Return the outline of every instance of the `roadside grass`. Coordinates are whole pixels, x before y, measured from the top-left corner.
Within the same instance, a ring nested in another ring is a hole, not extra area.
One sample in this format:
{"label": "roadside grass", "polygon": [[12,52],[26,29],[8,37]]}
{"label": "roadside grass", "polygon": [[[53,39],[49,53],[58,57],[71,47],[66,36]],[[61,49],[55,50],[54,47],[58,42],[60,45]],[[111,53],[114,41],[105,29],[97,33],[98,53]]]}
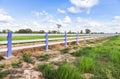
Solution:
{"label": "roadside grass", "polygon": [[44,77],[45,78],[50,79],[54,79],[54,69],[52,65],[50,64],[45,63],[38,65],[37,70],[38,68],[38,71],[42,72],[42,73]]}
{"label": "roadside grass", "polygon": [[36,56],[37,59],[41,61],[48,60],[50,57],[51,59],[51,56],[47,54],[46,55],[42,55]]}
{"label": "roadside grass", "polygon": [[17,62],[12,62],[12,64],[11,64],[13,68],[19,68],[21,66],[22,62],[20,61],[15,61]]}
{"label": "roadside grass", "polygon": [[23,56],[23,60],[26,62],[30,63],[31,61],[31,54],[28,54],[24,53]]}
{"label": "roadside grass", "polygon": [[[66,62],[62,64],[58,65],[58,67],[56,68],[52,67],[54,66],[50,64],[43,64],[42,66],[40,65],[38,66],[38,70],[44,74],[45,78],[50,79],[87,79],[81,76],[87,73],[92,74],[91,78],[89,79],[120,79],[120,48],[119,46],[120,42],[118,41],[120,38],[120,37],[117,36],[109,39],[111,40],[106,41],[108,42],[101,44],[103,45],[92,47],[84,47],[79,50],[76,50],[78,51],[72,53],[71,55],[74,55],[72,56],[77,57],[77,60],[72,63],[71,64]],[[66,53],[69,52],[68,49],[64,49],[60,52],[62,53]],[[117,43],[114,42],[117,41]]]}
{"label": "roadside grass", "polygon": [[[44,39],[44,36],[13,36],[12,39],[15,40],[27,40],[32,39],[30,40],[35,39]],[[62,35],[57,35],[53,36],[49,36],[49,38],[64,38],[64,36]],[[7,38],[4,36],[0,36],[0,41],[6,41]],[[72,36],[68,35],[70,36],[67,37],[74,37]]]}
{"label": "roadside grass", "polygon": [[0,61],[4,59],[3,56],[0,56]]}
{"label": "roadside grass", "polygon": [[76,63],[76,66],[80,72],[85,73],[89,73],[94,72],[95,66],[96,68],[96,64],[95,60],[90,57],[84,57],[80,58]]}
{"label": "roadside grass", "polygon": [[6,77],[9,73],[10,75],[10,70],[6,70],[4,71],[0,71],[0,79],[4,79],[4,77]]}
{"label": "roadside grass", "polygon": [[69,50],[69,48],[65,48],[59,51],[63,54],[69,53],[70,48]]}
{"label": "roadside grass", "polygon": [[81,76],[79,72],[76,68],[69,64],[67,63],[63,63],[65,64],[60,65],[57,69],[53,68],[53,66],[49,64],[46,64],[38,65],[38,70],[43,73],[44,77],[48,79],[82,79]]}
{"label": "roadside grass", "polygon": [[77,61],[75,62],[78,63],[78,69],[85,73],[88,72],[94,74],[93,78],[91,79],[120,79],[120,46],[119,48],[120,42],[120,37],[116,36],[117,37],[110,38],[110,40],[103,44],[104,45],[93,47],[85,47],[80,50],[77,51],[72,54],[72,55],[76,57],[80,57],[81,58]]}

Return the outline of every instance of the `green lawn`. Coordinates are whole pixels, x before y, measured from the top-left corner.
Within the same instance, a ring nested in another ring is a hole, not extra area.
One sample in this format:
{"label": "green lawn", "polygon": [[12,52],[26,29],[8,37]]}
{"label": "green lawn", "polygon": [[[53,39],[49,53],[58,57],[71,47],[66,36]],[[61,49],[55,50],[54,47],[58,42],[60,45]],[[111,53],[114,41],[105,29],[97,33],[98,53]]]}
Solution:
{"label": "green lawn", "polygon": [[[24,40],[37,39],[44,39],[44,36],[15,36],[11,39],[16,40]],[[64,38],[64,36],[60,35],[62,36],[49,36],[49,38]],[[0,41],[5,41],[6,39],[6,37],[2,36],[0,36]],[[68,36],[71,37],[73,36]]]}
{"label": "green lawn", "polygon": [[[44,36],[13,36],[12,39],[15,40],[26,40],[39,39],[44,39]],[[49,36],[49,38],[64,38],[64,35],[57,35],[55,36]],[[5,41],[6,39],[6,37],[4,36],[0,36],[0,41]],[[68,35],[68,37],[76,37],[76,35]],[[83,37],[81,35],[78,36]]]}

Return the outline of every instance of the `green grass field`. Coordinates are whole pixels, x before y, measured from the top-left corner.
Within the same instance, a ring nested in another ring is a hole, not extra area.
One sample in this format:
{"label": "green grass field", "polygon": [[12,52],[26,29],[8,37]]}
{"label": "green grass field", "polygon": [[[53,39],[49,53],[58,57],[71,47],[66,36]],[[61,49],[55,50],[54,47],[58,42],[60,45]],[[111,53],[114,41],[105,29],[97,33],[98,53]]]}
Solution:
{"label": "green grass field", "polygon": [[43,73],[45,78],[50,79],[86,79],[82,77],[84,76],[83,75],[87,73],[92,74],[91,78],[89,79],[120,79],[120,36],[116,36],[116,37],[109,38],[111,39],[102,45],[93,47],[85,47],[71,54],[72,56],[77,57],[79,58],[73,63],[70,63],[66,62],[61,65],[56,69],[54,68],[52,64],[46,64],[40,65],[38,66],[38,70],[42,72]]}
{"label": "green grass field", "polygon": [[[12,39],[15,40],[26,40],[39,39],[44,39],[44,36],[13,36]],[[49,38],[64,38],[64,36],[62,35],[56,36],[58,35],[54,36],[49,36]],[[5,41],[6,39],[6,37],[4,36],[0,36],[0,41]],[[70,35],[67,37],[76,37],[74,36],[70,36]]]}

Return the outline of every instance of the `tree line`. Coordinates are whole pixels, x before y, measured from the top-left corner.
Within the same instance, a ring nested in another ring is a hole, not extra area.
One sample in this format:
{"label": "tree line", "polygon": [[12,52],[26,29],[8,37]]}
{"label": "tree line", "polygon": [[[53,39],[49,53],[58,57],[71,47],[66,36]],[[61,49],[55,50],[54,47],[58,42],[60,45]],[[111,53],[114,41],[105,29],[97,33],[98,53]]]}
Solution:
{"label": "tree line", "polygon": [[[34,31],[30,29],[20,29],[14,32],[8,29],[0,31],[0,33],[6,33],[10,31],[14,33],[41,33],[42,34],[46,32],[44,30]],[[85,33],[88,34],[93,33],[91,34],[98,34],[98,32],[90,32],[92,31],[89,29],[85,29],[85,32],[82,31],[84,30],[80,30],[79,33],[81,34]],[[50,30],[47,32],[51,34],[55,34],[60,33],[58,34],[62,33],[62,32],[54,30]],[[74,32],[70,30],[71,31],[66,32],[70,34],[75,34],[77,32]],[[105,32],[99,32],[99,33],[103,34]]]}

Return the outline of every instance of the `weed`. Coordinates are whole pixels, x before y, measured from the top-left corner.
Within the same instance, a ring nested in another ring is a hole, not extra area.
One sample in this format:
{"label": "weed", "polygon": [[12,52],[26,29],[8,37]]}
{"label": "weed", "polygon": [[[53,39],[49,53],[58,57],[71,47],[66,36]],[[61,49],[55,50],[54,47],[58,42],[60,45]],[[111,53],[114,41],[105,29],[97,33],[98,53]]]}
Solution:
{"label": "weed", "polygon": [[69,53],[69,48],[66,48],[59,51],[63,54],[68,53]]}
{"label": "weed", "polygon": [[74,56],[78,56],[76,57],[87,55],[92,48],[93,47],[87,47],[83,48],[71,54]]}
{"label": "weed", "polygon": [[6,64],[1,64],[0,67],[0,69],[3,68],[7,67],[6,66]]}
{"label": "weed", "polygon": [[10,72],[10,70],[5,70],[7,71],[0,71],[0,79],[2,79],[7,76]]}
{"label": "weed", "polygon": [[41,55],[43,56],[39,55],[41,56],[36,56],[37,59],[44,61],[44,60],[48,60],[51,56],[49,55]]}
{"label": "weed", "polygon": [[23,60],[26,62],[30,63],[31,61],[30,57],[31,59],[31,54],[25,54],[27,53],[23,54]]}
{"label": "weed", "polygon": [[94,61],[92,58],[88,57],[83,57],[78,61],[77,66],[80,72],[89,73],[90,72],[94,72],[96,65],[95,59]]}
{"label": "weed", "polygon": [[20,67],[22,62],[20,61],[16,61],[18,62],[14,62],[11,64],[13,68],[17,68]]}
{"label": "weed", "polygon": [[0,55],[0,62],[3,58],[2,55],[1,57]]}
{"label": "weed", "polygon": [[56,71],[56,78],[54,79],[81,79],[81,76],[78,70],[75,69],[77,68],[75,68],[69,64],[66,63],[66,64],[61,65]]}
{"label": "weed", "polygon": [[55,72],[53,72],[54,70],[52,66],[52,65],[44,63],[40,65],[38,65],[38,70],[43,73],[43,76],[48,79],[53,79],[54,77],[53,73]]}

